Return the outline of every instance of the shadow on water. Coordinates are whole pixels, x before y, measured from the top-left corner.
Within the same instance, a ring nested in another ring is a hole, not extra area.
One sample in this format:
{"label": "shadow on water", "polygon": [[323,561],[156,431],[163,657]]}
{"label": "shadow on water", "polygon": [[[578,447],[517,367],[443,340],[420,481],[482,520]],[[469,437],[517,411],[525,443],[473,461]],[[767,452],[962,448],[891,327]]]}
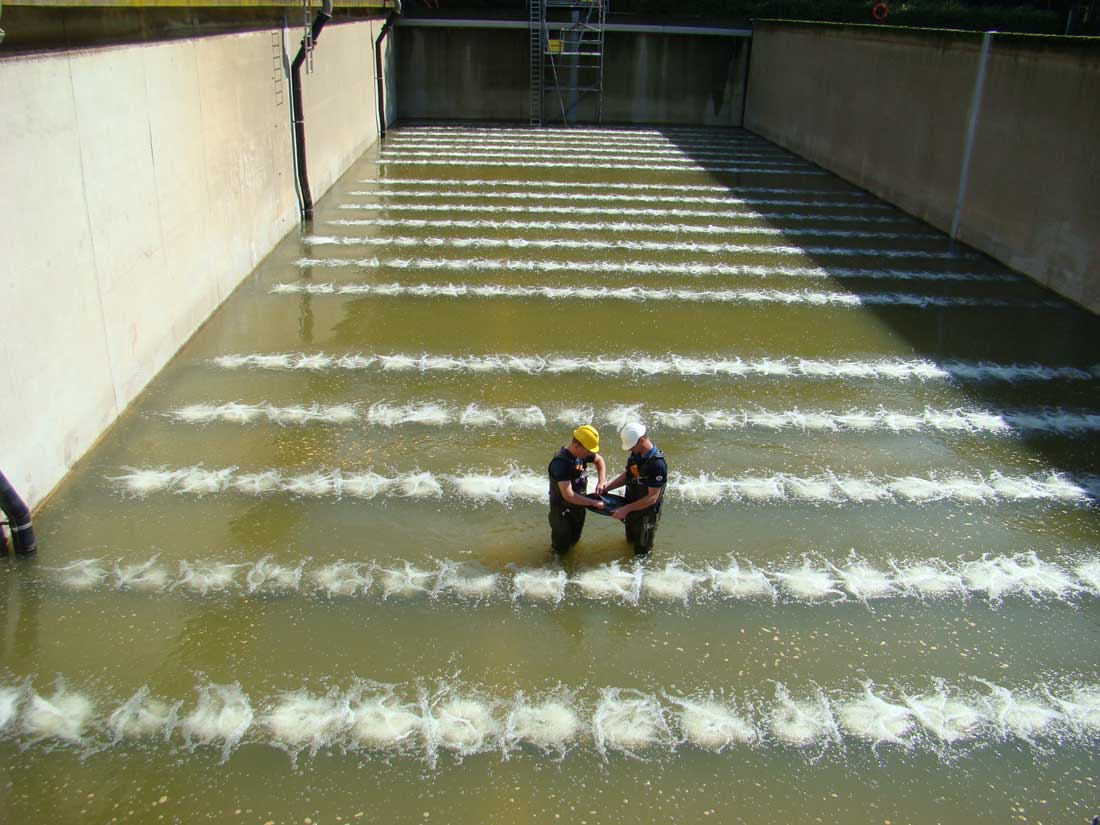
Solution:
{"label": "shadow on water", "polygon": [[[719,162],[701,152],[682,129],[670,128],[657,130],[733,195],[753,186],[808,190],[803,200],[821,199],[815,192],[860,193],[867,200],[889,206],[906,230],[928,232],[930,237],[917,239],[842,238],[835,241],[776,236],[775,241],[807,248],[803,260],[823,269],[843,268],[876,270],[897,269],[942,272],[974,272],[1009,277],[1002,281],[928,280],[848,277],[789,284],[769,283],[767,287],[820,289],[859,295],[888,292],[995,299],[1023,303],[1055,302],[1055,307],[915,307],[865,304],[858,311],[887,330],[900,357],[947,363],[954,361],[1091,368],[1100,363],[1100,319],[1038,284],[965,244],[953,244],[946,234],[806,160],[807,165],[826,174],[813,176],[727,171],[715,168]],[[1094,381],[1020,381],[955,382],[953,388],[960,396],[959,406],[975,406],[993,410],[1038,409],[1096,412],[1100,402]],[[1031,432],[1015,437],[1043,467],[1071,473],[1093,473],[1100,462],[1100,440],[1086,433],[1075,437]],[[881,257],[867,254],[847,255],[814,251],[814,247],[897,250],[910,249],[949,253],[949,257]],[[744,129],[715,129],[711,135],[747,137],[791,161],[804,159]],[[791,227],[777,212],[763,223],[782,229]],[[851,352],[851,358],[881,359],[882,352]],[[805,330],[808,336],[830,335],[829,330]],[[770,311],[778,318],[791,310],[778,306]],[[860,228],[858,224],[832,223],[829,227]],[[766,354],[798,357],[797,351]],[[714,257],[715,262],[733,262],[727,257]]]}

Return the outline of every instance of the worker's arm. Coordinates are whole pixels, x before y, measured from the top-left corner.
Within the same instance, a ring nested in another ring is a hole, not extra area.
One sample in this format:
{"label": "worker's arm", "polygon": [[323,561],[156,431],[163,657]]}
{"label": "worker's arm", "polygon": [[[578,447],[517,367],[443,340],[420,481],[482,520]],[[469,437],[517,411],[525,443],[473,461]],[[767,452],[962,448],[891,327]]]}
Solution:
{"label": "worker's arm", "polygon": [[596,509],[604,509],[605,505],[603,501],[598,499],[579,495],[574,492],[569,481],[557,481],[562,497],[566,502],[577,506],[588,507],[592,507]]}
{"label": "worker's arm", "polygon": [[600,493],[607,492],[615,489],[621,486],[625,483],[627,475],[623,472],[610,482],[606,484],[604,488]]}
{"label": "worker's arm", "polygon": [[631,512],[642,510],[647,508],[657,503],[660,499],[663,487],[649,487],[647,490],[647,495],[642,498],[621,506],[610,512],[616,519],[623,520]]}
{"label": "worker's arm", "polygon": [[597,469],[597,480],[596,495],[602,495],[606,488],[606,464],[603,458],[600,454],[596,453],[593,459]]}

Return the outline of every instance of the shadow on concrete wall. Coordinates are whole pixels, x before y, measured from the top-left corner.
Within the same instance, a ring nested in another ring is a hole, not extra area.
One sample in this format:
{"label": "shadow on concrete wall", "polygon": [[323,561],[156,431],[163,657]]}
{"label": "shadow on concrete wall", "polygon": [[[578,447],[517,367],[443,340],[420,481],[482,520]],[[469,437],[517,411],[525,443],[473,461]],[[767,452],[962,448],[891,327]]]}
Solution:
{"label": "shadow on concrete wall", "polygon": [[[858,311],[868,314],[888,331],[898,357],[943,362],[957,361],[1092,368],[1100,364],[1100,319],[1023,276],[1012,282],[979,283],[962,281],[899,280],[871,277],[806,281],[791,279],[775,282],[752,281],[744,286],[840,291],[856,295],[885,292],[917,293],[922,295],[1000,298],[1018,303],[1054,302],[1054,308],[988,307],[917,308],[902,306],[868,305]],[[1100,372],[1096,381],[1019,381],[957,382],[958,406],[998,410],[1042,409],[1093,412],[1100,410]],[[989,257],[961,244],[953,246],[947,235],[910,216],[911,228],[921,228],[932,236],[919,247],[954,254],[949,259],[890,259],[860,255],[808,254],[812,264],[822,268],[895,269],[1015,274]],[[1100,465],[1100,437],[1088,431],[1074,438],[1051,433],[1016,436],[1035,457],[1035,471],[1050,468],[1076,475],[1095,473]],[[709,172],[712,179],[736,194],[748,187],[779,187],[864,192],[835,175],[806,177],[719,171],[674,129],[667,129],[664,136]],[[805,247],[884,248],[916,248],[912,240],[845,239],[838,241],[779,236],[774,240]],[[981,439],[957,451],[977,469],[983,467]],[[798,356],[806,353],[736,352],[743,357]],[[882,352],[851,352],[848,358],[881,360]],[[828,326],[805,330],[808,339],[832,335]],[[714,134],[756,136],[744,129],[715,129]],[[765,224],[786,229],[792,225],[773,216]],[[793,159],[799,157],[757,138]],[[792,311],[781,305],[770,311],[778,314]]]}

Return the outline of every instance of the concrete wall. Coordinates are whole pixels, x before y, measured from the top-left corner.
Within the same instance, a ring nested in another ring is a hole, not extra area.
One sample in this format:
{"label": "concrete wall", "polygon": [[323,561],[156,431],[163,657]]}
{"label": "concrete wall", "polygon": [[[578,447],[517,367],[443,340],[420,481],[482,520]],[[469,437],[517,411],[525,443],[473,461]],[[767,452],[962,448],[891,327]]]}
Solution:
{"label": "concrete wall", "polygon": [[[746,37],[610,32],[606,33],[603,109],[603,122],[736,126],[740,124],[747,52]],[[527,29],[491,29],[398,27],[398,116],[407,119],[472,119],[526,122],[529,118],[529,47]],[[545,103],[547,118],[561,117],[557,96],[547,96]],[[594,120],[594,108],[589,101],[578,109],[579,122]]]}
{"label": "concrete wall", "polygon": [[[271,31],[149,45],[0,60],[0,105],[5,125],[0,131],[0,176],[5,194],[4,220],[0,222],[0,279],[5,309],[0,354],[6,367],[0,382],[0,458],[4,472],[32,507],[43,498],[223,300],[297,222],[288,95]],[[303,80],[312,193],[318,198],[376,137],[373,40],[381,21],[329,27],[317,45],[314,73]]]}
{"label": "concrete wall", "polygon": [[[745,126],[890,201],[943,230],[950,231],[959,194],[970,109],[984,35],[977,33],[802,23],[757,22],[754,35]],[[993,37],[971,158],[969,177],[959,213],[959,238],[1097,313],[1100,308],[1100,154],[1097,150],[1100,120],[1100,46],[1093,40],[998,34]]]}

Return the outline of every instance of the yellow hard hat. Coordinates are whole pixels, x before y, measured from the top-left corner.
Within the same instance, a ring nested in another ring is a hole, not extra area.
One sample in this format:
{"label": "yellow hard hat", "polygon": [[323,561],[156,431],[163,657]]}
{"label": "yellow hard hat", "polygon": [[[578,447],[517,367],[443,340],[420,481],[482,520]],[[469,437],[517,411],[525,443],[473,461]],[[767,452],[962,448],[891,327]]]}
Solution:
{"label": "yellow hard hat", "polygon": [[594,453],[599,451],[599,433],[592,425],[583,425],[574,430],[572,437],[588,450]]}

